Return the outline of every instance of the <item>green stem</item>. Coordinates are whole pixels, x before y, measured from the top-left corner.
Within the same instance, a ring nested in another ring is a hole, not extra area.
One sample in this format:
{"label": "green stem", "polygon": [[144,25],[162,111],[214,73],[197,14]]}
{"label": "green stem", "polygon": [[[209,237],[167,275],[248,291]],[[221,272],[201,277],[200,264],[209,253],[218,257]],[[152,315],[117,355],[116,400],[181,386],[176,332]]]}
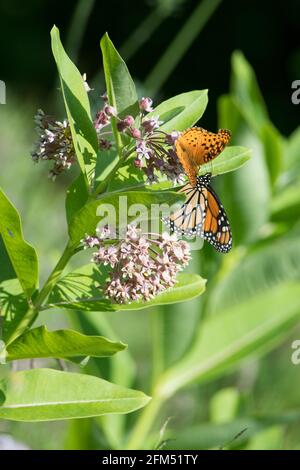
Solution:
{"label": "green stem", "polygon": [[223,0],[203,0],[192,13],[168,48],[161,57],[145,81],[145,88],[150,94],[154,95],[162,86],[171,74],[195,39],[212,15],[221,2]]}
{"label": "green stem", "polygon": [[37,309],[41,306],[44,301],[48,296],[57,282],[62,273],[64,269],[74,252],[74,248],[68,243],[63,252],[59,260],[48,278],[34,303],[35,308]]}
{"label": "green stem", "polygon": [[164,362],[163,339],[163,320],[162,316],[163,312],[161,311],[155,310],[151,311],[150,315],[152,331],[152,366],[152,387],[154,388],[155,385],[164,368]]}
{"label": "green stem", "polygon": [[43,287],[34,301],[25,314],[15,330],[13,332],[10,337],[8,337],[6,341],[7,345],[23,334],[23,332],[33,324],[37,317],[39,313],[41,307],[44,301],[48,296],[59,278],[63,270],[74,252],[74,248],[68,244],[60,258]]}
{"label": "green stem", "polygon": [[150,432],[153,424],[156,419],[159,412],[164,402],[163,398],[158,396],[154,396],[151,401],[141,413],[138,419],[131,435],[126,445],[125,446],[125,450],[132,450],[147,449],[147,439]]}

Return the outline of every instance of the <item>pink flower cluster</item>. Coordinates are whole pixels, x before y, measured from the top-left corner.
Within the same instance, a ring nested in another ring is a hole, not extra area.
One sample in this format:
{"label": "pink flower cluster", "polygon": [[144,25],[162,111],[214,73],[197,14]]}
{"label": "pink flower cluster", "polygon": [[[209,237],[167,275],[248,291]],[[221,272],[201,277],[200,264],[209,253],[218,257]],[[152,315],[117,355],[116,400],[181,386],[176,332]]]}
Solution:
{"label": "pink flower cluster", "polygon": [[[118,131],[125,133],[135,140],[135,154],[134,165],[146,174],[148,183],[157,182],[162,174],[175,184],[184,182],[184,173],[180,162],[175,152],[174,145],[179,133],[175,131],[168,133],[164,132],[161,128],[162,123],[157,116],[146,114],[153,111],[151,97],[142,97],[139,102],[140,112],[136,119],[130,115],[120,118],[115,108],[109,105],[107,95],[102,96],[104,102],[102,109],[97,112],[93,124],[97,133],[99,148],[103,150],[109,150],[112,146],[112,139],[111,118],[115,118]],[[69,169],[76,160],[74,147],[69,124],[67,120],[61,122],[45,114],[40,109],[35,118],[39,137],[32,155],[33,160],[37,162],[41,160],[51,160],[55,163],[49,174],[53,179],[62,172]],[[87,90],[91,91],[86,82],[86,76],[82,76]]]}
{"label": "pink flower cluster", "polygon": [[34,150],[31,154],[32,158],[35,162],[39,162],[41,160],[50,160],[53,162],[53,166],[49,173],[49,177],[55,179],[57,175],[70,168],[72,164],[76,160],[74,147],[71,135],[71,131],[67,120],[61,122],[50,116],[45,114],[42,110],[39,109],[35,117],[36,129],[39,134],[39,138],[37,142]]}
{"label": "pink flower cluster", "polygon": [[[141,230],[130,224],[123,239],[112,242],[109,228],[97,236],[86,236],[82,242],[86,248],[96,247],[97,251],[93,253],[92,261],[97,264],[109,265],[111,269],[108,282],[104,288],[105,295],[114,302],[119,304],[142,300],[147,302],[161,292],[175,285],[177,273],[187,266],[191,258],[189,244],[182,240],[177,240],[175,236],[165,233],[161,235],[155,234],[141,234]],[[109,237],[109,246],[104,240]]]}

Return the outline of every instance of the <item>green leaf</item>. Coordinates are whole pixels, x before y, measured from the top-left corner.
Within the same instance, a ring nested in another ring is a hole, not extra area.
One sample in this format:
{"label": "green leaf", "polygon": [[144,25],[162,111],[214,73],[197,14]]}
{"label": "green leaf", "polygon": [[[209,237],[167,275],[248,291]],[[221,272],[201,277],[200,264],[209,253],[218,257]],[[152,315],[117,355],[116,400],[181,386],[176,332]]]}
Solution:
{"label": "green leaf", "polygon": [[208,300],[207,309],[208,313],[218,315],[221,309],[228,309],[250,299],[250,298],[268,291],[268,289],[273,288],[283,282],[300,280],[300,253],[298,248],[299,244],[299,234],[293,236],[288,236],[282,237],[258,248],[254,251],[249,253],[232,264],[232,269],[223,276],[216,285]]}
{"label": "green leaf", "polygon": [[155,394],[166,398],[182,387],[194,381],[200,381],[209,380],[221,375],[235,367],[243,358],[266,351],[267,347],[282,339],[283,335],[299,320],[300,311],[299,282],[287,282],[254,297],[204,320],[200,325],[199,334],[191,351],[175,366],[165,372],[158,384]]}
{"label": "green leaf", "polygon": [[204,292],[206,280],[195,274],[188,274],[182,273],[178,275],[177,282],[174,287],[163,292],[150,301],[146,302],[133,302],[129,304],[114,304],[105,298],[102,290],[105,284],[107,276],[105,272],[101,273],[97,267],[92,264],[89,264],[77,270],[66,275],[57,283],[49,297],[49,307],[58,307],[86,311],[137,310],[153,306],[180,302],[189,300],[200,295]]}
{"label": "green leaf", "polygon": [[54,26],[51,31],[52,49],[55,60],[59,73],[62,91],[75,149],[79,164],[82,172],[85,176],[86,182],[92,181],[98,150],[98,142],[97,135],[92,122],[89,100],[84,85],[83,79],[78,69],[70,59],[66,53],[61,42],[58,28]]}
{"label": "green leaf", "polygon": [[22,230],[20,217],[16,209],[5,195],[0,188],[0,233],[8,255],[17,277],[27,298],[31,296],[36,289],[38,280],[38,262],[36,253],[33,247],[24,240]]}
{"label": "green leaf", "polygon": [[177,282],[174,287],[165,291],[158,295],[153,299],[147,302],[132,302],[131,304],[127,304],[119,306],[119,310],[137,310],[154,306],[169,304],[174,304],[180,302],[187,301],[197,297],[205,292],[206,280],[202,278],[196,274],[192,274],[182,273],[177,276]]}
{"label": "green leaf", "polygon": [[223,204],[227,211],[232,229],[233,235],[233,245],[241,243],[253,241],[259,237],[261,228],[268,220],[271,195],[270,179],[262,144],[256,133],[251,130],[233,99],[224,99],[224,96],[219,104],[219,126],[236,130],[232,137],[232,143],[237,144],[242,143],[252,150],[252,157],[246,166],[244,166],[237,172],[231,172],[225,175],[219,183],[222,185],[219,194]]}
{"label": "green leaf", "polygon": [[281,426],[273,426],[259,432],[252,438],[245,448],[245,450],[277,450],[283,448],[285,439],[285,429]]}
{"label": "green leaf", "polygon": [[251,157],[251,150],[245,147],[237,146],[230,147],[226,147],[219,157],[212,161],[201,166],[199,173],[200,176],[208,172],[215,176],[225,173],[233,171],[243,166]]}
{"label": "green leaf", "polygon": [[[136,365],[128,349],[127,349],[120,354],[112,356],[109,360],[110,369],[109,376],[110,380],[118,384],[126,387],[130,387],[133,385],[136,375]],[[84,331],[90,334],[99,334],[111,337],[112,339],[116,339],[116,334],[110,325],[108,316],[103,313],[100,315],[96,312],[91,312],[87,315],[82,315],[79,311],[77,317],[83,330]],[[101,427],[107,438],[109,443],[112,448],[121,448],[126,424],[126,415],[109,415],[99,418]],[[100,376],[103,373],[98,366]],[[101,361],[101,366],[103,362]]]}
{"label": "green leaf", "polygon": [[266,106],[256,79],[255,73],[241,51],[235,51],[232,55],[232,66],[231,87],[230,85],[231,93],[238,103],[246,119],[253,129],[255,129],[259,132],[261,126],[269,120]]}
{"label": "green leaf", "polygon": [[[69,224],[69,232],[71,243],[75,246],[79,244],[80,240],[84,238],[85,234],[94,234],[96,229],[97,225],[104,216],[97,215],[97,209],[115,209],[116,220],[111,221],[117,227],[120,218],[127,223],[126,220],[132,220],[138,216],[127,217],[127,210],[135,204],[138,205],[148,212],[144,214],[146,218],[149,214],[149,209],[151,209],[151,205],[158,204],[167,204],[171,205],[184,200],[183,196],[173,191],[129,191],[127,192],[116,192],[105,195],[96,200],[92,200],[76,213]],[[109,215],[114,216],[110,210]]]}
{"label": "green leaf", "polygon": [[298,175],[300,170],[300,127],[298,127],[289,137],[286,142],[285,149],[285,160],[284,158],[285,169],[290,172],[292,176]]}
{"label": "green leaf", "polygon": [[11,280],[16,278],[16,274],[8,254],[3,241],[2,237],[0,235],[0,263],[1,267],[0,276],[0,286],[3,281]]}
{"label": "green leaf", "polygon": [[[271,183],[274,184],[280,173],[283,158],[282,151],[282,139],[279,133],[269,119],[267,109],[258,85],[254,71],[241,52],[235,51],[232,56],[231,97],[232,101],[247,124],[261,141],[263,147],[264,157],[268,168]],[[236,117],[234,109],[229,119],[234,121]],[[237,128],[228,127],[235,133]],[[226,103],[233,108],[232,104]],[[227,106],[223,101],[223,106]]]}
{"label": "green leaf", "polygon": [[118,114],[128,114],[131,108],[134,107],[136,111],[138,111],[137,100],[138,100],[135,86],[127,67],[125,63],[114,46],[107,33],[105,33],[100,42],[103,58],[103,63],[107,88],[107,92],[110,104],[116,108]]}
{"label": "green leaf", "polygon": [[282,138],[280,134],[276,128],[269,121],[261,126],[260,135],[264,149],[265,158],[269,171],[270,179],[273,185],[276,181],[281,172],[283,159],[283,145]]}
{"label": "green leaf", "polygon": [[[102,38],[100,43],[103,59],[103,65],[105,77],[106,87],[109,103],[111,106],[115,107],[119,116],[123,117],[128,114],[135,116],[138,112],[138,100],[134,83],[126,65],[114,46],[107,33]],[[112,127],[119,154],[121,150],[122,138],[116,127],[116,120],[113,116],[111,119]]]}
{"label": "green leaf", "polygon": [[294,222],[298,220],[300,215],[300,179],[290,186],[288,185],[286,189],[282,189],[272,200],[271,207],[272,216],[272,220],[277,222],[282,221],[289,221]]}
{"label": "green leaf", "polygon": [[152,189],[153,185],[147,185],[146,180],[146,176],[140,169],[135,167],[134,162],[133,163],[134,158],[131,158],[126,161],[124,165],[116,171],[109,183],[108,188],[109,192],[127,188],[144,188],[145,190]]}
{"label": "green leaf", "polygon": [[6,343],[11,336],[17,329],[19,323],[23,318],[25,314],[28,310],[28,302],[17,279],[11,279],[5,281],[1,283],[0,288],[0,295],[1,317],[3,317],[2,332],[2,338]]}
{"label": "green leaf", "polygon": [[67,190],[65,204],[67,221],[68,225],[72,219],[77,212],[85,205],[89,196],[85,182],[85,179],[83,173],[80,173],[78,177],[73,181]]}
{"label": "green leaf", "polygon": [[84,356],[101,357],[110,356],[126,348],[126,345],[120,342],[114,342],[102,336],[87,336],[72,330],[64,330],[48,331],[45,326],[40,326],[26,332],[10,344],[7,348],[7,360],[9,361],[18,359],[50,357],[61,358],[68,358]]}
{"label": "green leaf", "polygon": [[220,390],[214,394],[210,401],[210,406],[209,404],[210,412],[210,421],[216,423],[221,423],[228,422],[235,418],[237,414],[239,406],[240,400],[240,395],[237,389],[233,387],[228,387]]}
{"label": "green leaf", "polygon": [[172,132],[173,130],[182,131],[194,125],[202,116],[208,103],[207,90],[198,90],[180,94],[165,101],[158,105],[151,113],[147,114],[147,118],[154,116],[159,116],[159,119],[164,122],[160,128],[166,132]]}
{"label": "green leaf", "polygon": [[128,413],[136,410],[144,406],[149,402],[150,398],[141,392],[121,387],[96,377],[82,374],[65,372],[48,369],[31,369],[11,374],[10,379],[6,385],[6,400],[0,408],[0,418],[9,420],[35,422],[89,417],[115,413]]}
{"label": "green leaf", "polygon": [[224,448],[239,446],[257,433],[261,431],[277,424],[286,425],[299,422],[299,411],[294,411],[276,415],[249,416],[239,417],[227,423],[216,424],[212,423],[204,423],[181,430],[170,430],[166,436],[169,441],[166,446],[167,449],[188,449],[186,450],[197,449]]}

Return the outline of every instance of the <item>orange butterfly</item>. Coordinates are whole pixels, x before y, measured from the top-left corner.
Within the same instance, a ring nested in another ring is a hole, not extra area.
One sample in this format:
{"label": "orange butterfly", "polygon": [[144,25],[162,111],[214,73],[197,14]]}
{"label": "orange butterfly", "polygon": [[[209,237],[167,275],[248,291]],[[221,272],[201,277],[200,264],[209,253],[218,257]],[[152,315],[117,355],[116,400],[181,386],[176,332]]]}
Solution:
{"label": "orange butterfly", "polygon": [[199,166],[217,157],[222,152],[229,141],[231,136],[231,132],[225,129],[221,129],[216,133],[210,132],[202,128],[195,127],[188,129],[182,133],[175,143],[176,153],[186,174],[191,182],[192,186],[196,186],[196,178],[199,170]]}
{"label": "orange butterfly", "polygon": [[209,172],[203,176],[197,176],[199,166],[211,160],[220,154],[230,139],[230,132],[224,129],[219,130],[217,134],[195,127],[183,132],[176,142],[176,152],[181,163],[190,181],[179,192],[185,193],[187,197],[186,201],[178,211],[171,215],[170,219],[163,219],[164,222],[168,224],[171,230],[181,236],[192,237],[196,235],[206,240],[213,245],[216,250],[224,253],[228,252],[232,246],[232,236],[229,222],[224,209],[218,197],[210,185],[211,175]]}

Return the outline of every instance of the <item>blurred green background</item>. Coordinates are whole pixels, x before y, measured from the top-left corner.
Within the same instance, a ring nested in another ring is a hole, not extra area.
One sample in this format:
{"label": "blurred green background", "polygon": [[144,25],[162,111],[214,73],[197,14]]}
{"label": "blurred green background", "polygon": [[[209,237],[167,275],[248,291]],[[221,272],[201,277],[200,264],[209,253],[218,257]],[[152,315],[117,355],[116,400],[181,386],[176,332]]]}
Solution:
{"label": "blurred green background", "polygon": [[[235,244],[231,254],[223,257],[208,246],[202,252],[194,252],[191,270],[208,279],[207,292],[200,298],[185,304],[144,311],[106,314],[44,313],[40,320],[55,328],[68,324],[81,328],[87,333],[103,333],[129,343],[129,350],[115,359],[91,361],[87,370],[121,384],[133,386],[151,394],[151,387],[167,368],[177,378],[184,369],[191,370],[191,379],[182,385],[153,415],[149,432],[156,444],[166,439],[168,448],[230,448],[273,449],[300,448],[300,367],[291,363],[291,342],[300,338],[300,255],[299,251],[300,177],[300,107],[291,103],[291,82],[300,78],[299,1],[287,0],[282,7],[269,0],[222,0],[99,1],[87,0],[58,2],[50,0],[25,2],[0,0],[1,44],[0,78],[7,85],[7,105],[0,105],[0,126],[1,186],[20,211],[26,237],[36,248],[41,261],[41,279],[45,279],[63,249],[66,237],[64,206],[65,191],[75,174],[70,173],[61,177],[54,183],[48,179],[45,165],[33,165],[29,154],[35,137],[33,115],[38,107],[63,118],[64,114],[54,62],[51,55],[49,33],[54,22],[60,28],[67,51],[95,90],[90,95],[95,112],[100,102],[99,96],[104,90],[99,43],[100,38],[106,30],[127,63],[141,95],[153,96],[155,103],[187,90],[209,88],[210,102],[200,125],[211,130],[226,126],[233,131],[233,144],[248,146],[254,150],[251,162],[235,173],[222,176],[216,183],[232,224]],[[120,447],[142,412],[136,412],[128,417],[34,424],[0,422],[0,433],[7,433],[34,449],[79,449]],[[225,345],[231,329],[242,344],[232,341],[237,348],[228,361],[211,368],[211,376],[197,370],[197,360],[205,355],[202,334],[207,334],[207,344]],[[247,339],[248,327],[255,337]],[[145,428],[142,419],[136,432]],[[170,417],[165,432],[159,432]],[[257,321],[257,327],[253,330],[251,322]],[[227,318],[233,311],[232,324]]]}

